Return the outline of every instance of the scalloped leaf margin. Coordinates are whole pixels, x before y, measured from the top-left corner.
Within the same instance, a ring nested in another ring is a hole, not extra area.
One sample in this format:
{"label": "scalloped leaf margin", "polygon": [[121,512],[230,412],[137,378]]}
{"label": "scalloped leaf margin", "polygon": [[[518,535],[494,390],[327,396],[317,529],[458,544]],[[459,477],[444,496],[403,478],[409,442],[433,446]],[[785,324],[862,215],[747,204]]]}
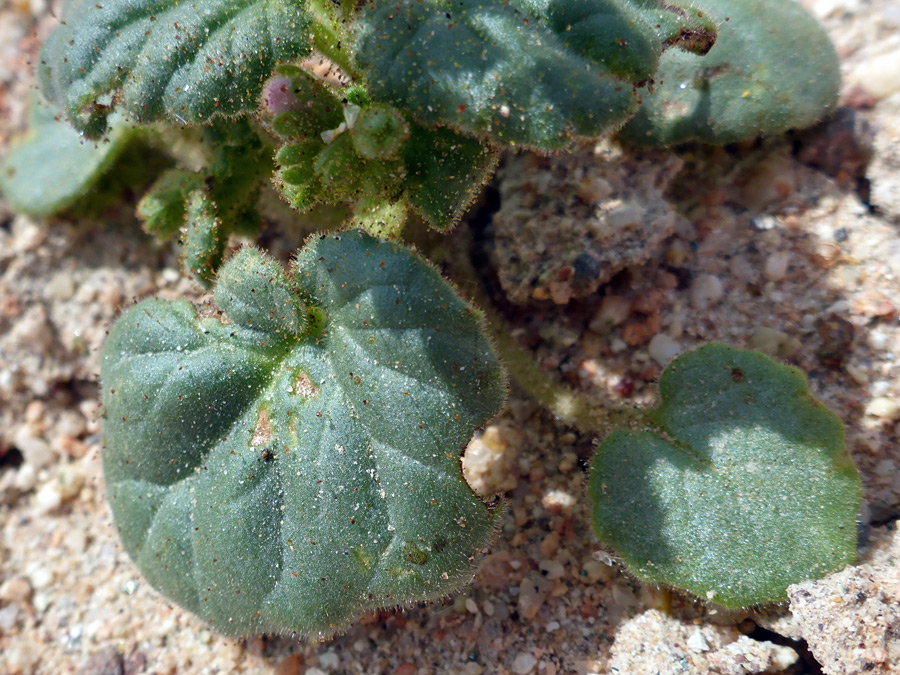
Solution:
{"label": "scalloped leaf margin", "polygon": [[856,552],[856,519],[861,500],[861,479],[844,443],[843,429],[837,417],[812,396],[803,373],[754,353],[711,344],[677,358],[666,370],[660,381],[662,403],[650,416],[658,431],[615,431],[602,443],[591,464],[589,488],[596,536],[619,554],[630,572],[644,581],[669,585],[731,609],[785,600],[788,585],[829,574],[853,562]]}
{"label": "scalloped leaf margin", "polygon": [[310,53],[309,18],[302,0],[197,0],[187,3],[170,0],[104,0],[68,0],[63,8],[61,23],[44,45],[38,72],[42,89],[49,100],[64,108],[77,129],[96,135],[103,132],[105,118],[111,108],[120,105],[141,124],[165,118],[183,124],[201,124],[218,115],[233,115],[254,110],[263,83],[278,62],[296,59]]}
{"label": "scalloped leaf margin", "polygon": [[505,397],[505,375],[481,329],[481,313],[462,301],[437,272],[409,250],[355,232],[315,237],[299,252],[292,276],[254,249],[245,248],[223,266],[214,299],[231,319],[200,318],[187,302],[144,301],[125,313],[113,327],[104,352],[101,374],[105,415],[103,463],[113,515],[126,549],[153,587],[226,634],[288,633],[327,636],[343,628],[362,611],[439,597],[469,580],[475,558],[491,538],[499,512],[476,497],[461,476],[460,455],[475,429],[497,413]]}

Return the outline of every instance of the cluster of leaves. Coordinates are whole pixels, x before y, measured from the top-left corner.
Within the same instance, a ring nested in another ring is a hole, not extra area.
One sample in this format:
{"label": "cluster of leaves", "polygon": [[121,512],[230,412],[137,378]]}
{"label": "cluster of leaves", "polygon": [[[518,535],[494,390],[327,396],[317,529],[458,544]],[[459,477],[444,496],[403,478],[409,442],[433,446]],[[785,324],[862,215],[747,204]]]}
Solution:
{"label": "cluster of leaves", "polygon": [[[399,239],[411,213],[439,231],[452,227],[489,177],[504,146],[550,152],[611,131],[637,143],[727,142],[811,124],[836,102],[838,71],[834,49],[814,21],[790,0],[202,0],[108,0],[100,5],[70,0],[41,57],[31,131],[0,168],[0,186],[15,209],[42,216],[70,208],[138,137],[174,150],[175,165],[160,175],[137,207],[146,229],[161,239],[179,238],[186,273],[213,289],[220,316],[202,319],[187,302],[145,301],[126,312],[112,330],[103,356],[104,465],[113,512],[126,549],[154,587],[230,635],[285,631],[328,636],[367,609],[438,597],[465,582],[495,527],[499,511],[474,496],[461,475],[459,456],[473,432],[500,409],[506,388],[502,367],[483,333],[482,316],[412,250],[373,238]],[[813,399],[802,376],[755,354],[714,346],[683,356],[663,375],[661,407],[643,418],[644,429],[610,434],[593,460],[590,485],[597,535],[616,549],[634,575],[734,607],[784,599],[787,584],[828,573],[853,559],[860,485],[836,418]],[[291,274],[250,246],[227,258],[229,237],[257,232],[259,191],[269,179],[288,204],[302,212],[327,203],[349,207],[348,233],[313,237],[297,255]],[[331,61],[340,75],[326,81],[302,64],[314,50]]]}
{"label": "cluster of leaves", "polygon": [[[178,236],[184,245],[185,270],[206,284],[220,263],[229,233],[252,233],[259,224],[253,209],[258,185],[271,176],[272,145],[277,145],[275,185],[290,205],[302,211],[320,203],[347,203],[353,209],[354,223],[375,234],[396,236],[412,211],[440,230],[453,226],[492,173],[500,147],[553,151],[622,128],[622,137],[642,143],[669,144],[693,139],[727,142],[812,124],[837,100],[838,66],[833,47],[815,22],[791,0],[709,0],[665,2],[658,0],[399,0],[392,2],[344,0],[205,0],[187,5],[165,0],[64,4],[60,25],[43,48],[39,69],[40,91],[51,107],[35,101],[31,134],[0,168],[0,186],[18,210],[43,216],[69,206],[92,185],[135,134],[129,125],[140,123],[146,136],[160,120],[184,126],[212,125],[195,144],[208,163],[164,175],[138,209],[149,230],[162,238]],[[344,85],[337,90],[291,63],[308,56],[315,47],[341,69]],[[64,180],[33,181],[32,176],[58,173]],[[52,144],[56,161],[46,161]]]}

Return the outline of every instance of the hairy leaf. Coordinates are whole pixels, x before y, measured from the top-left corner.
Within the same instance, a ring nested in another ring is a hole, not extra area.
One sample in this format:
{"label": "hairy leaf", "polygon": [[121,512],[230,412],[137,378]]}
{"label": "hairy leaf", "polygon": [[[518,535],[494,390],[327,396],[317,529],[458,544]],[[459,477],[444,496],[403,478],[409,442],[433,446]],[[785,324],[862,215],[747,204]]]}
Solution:
{"label": "hairy leaf", "polygon": [[209,166],[199,173],[175,168],[163,173],[138,204],[137,213],[147,231],[164,241],[181,232],[182,260],[185,271],[204,286],[210,283],[220,263],[230,234],[245,234],[253,236],[258,233],[260,218],[255,208],[262,183],[272,172],[271,150],[263,145],[259,136],[245,118],[234,120],[218,120],[203,129],[201,136],[210,151]]}
{"label": "hairy leaf", "polygon": [[294,59],[309,53],[308,19],[303,0],[196,0],[187,3],[174,0],[107,0],[98,3],[86,0],[65,0],[60,25],[42,49],[39,76],[42,88],[50,100],[65,108],[79,130],[101,130],[110,105],[122,105],[138,122],[147,123],[165,117],[174,122],[197,124],[208,121],[213,115],[233,115],[254,109],[265,78],[270,75],[277,62]]}
{"label": "hairy leaf", "polygon": [[667,145],[694,140],[722,144],[809,126],[823,117],[837,102],[840,79],[839,63],[834,47],[822,29],[804,9],[791,0],[696,0],[698,4],[719,22],[719,37],[714,48],[702,58],[686,52],[670,51],[662,57],[657,77],[662,83],[651,93],[645,94],[640,110],[622,130],[623,138],[642,144]]}
{"label": "hairy leaf", "polygon": [[35,99],[32,103],[29,119],[29,128],[26,137],[13,147],[0,168],[0,187],[7,202],[14,210],[36,216],[47,216],[67,208],[86,195],[99,180],[135,135],[134,129],[118,115],[111,117],[107,135],[99,140],[87,140],[71,126],[60,113]]}
{"label": "hairy leaf", "polygon": [[136,213],[143,223],[146,231],[162,240],[169,239],[179,232],[185,221],[187,196],[198,187],[202,177],[192,172],[179,169],[172,169],[163,173],[144,195],[137,206]]}
{"label": "hairy leaf", "polygon": [[646,581],[667,584],[729,608],[786,600],[787,586],[836,571],[854,560],[856,549],[856,517],[861,498],[860,477],[846,449],[840,420],[812,396],[803,375],[795,369],[779,365],[757,353],[710,345],[678,358],[667,369],[660,380],[661,405],[650,416],[659,431],[615,431],[601,445],[592,462],[589,492],[593,505],[594,528],[598,538],[619,553],[631,573]]}
{"label": "hairy leaf", "polygon": [[374,97],[400,107],[422,123],[446,125],[500,143],[550,150],[565,146],[576,136],[595,137],[623,123],[638,105],[634,85],[650,77],[663,50],[674,43],[703,52],[714,40],[715,26],[688,7],[681,8],[655,1],[607,0],[398,0],[391,2],[372,2],[357,16],[357,63],[365,72]]}
{"label": "hairy leaf", "polygon": [[456,224],[490,178],[497,164],[497,151],[477,140],[463,136],[449,129],[429,130],[417,124],[412,124],[410,139],[403,153],[406,175],[404,186],[408,200],[432,227],[446,231]]}
{"label": "hairy leaf", "polygon": [[106,417],[103,462],[113,513],[125,547],[152,585],[226,634],[287,633],[329,636],[363,611],[438,597],[470,579],[474,558],[490,539],[498,514],[475,496],[462,478],[460,456],[474,429],[498,412],[506,390],[501,368],[480,328],[481,314],[463,302],[435,271],[404,247],[382,243],[356,232],[313,238],[299,253],[291,276],[254,249],[243,249],[221,269],[214,299],[232,322],[200,318],[187,302],[144,301],[124,314],[113,328],[104,352],[101,376]]}
{"label": "hairy leaf", "polygon": [[407,119],[395,108],[354,97],[358,104],[344,104],[327,85],[294,66],[281,66],[266,85],[261,100],[262,117],[269,128],[285,142],[275,156],[278,167],[274,183],[290,205],[299,210],[307,210],[319,202],[333,203],[348,202],[358,214],[357,223],[383,222],[385,214],[373,214],[371,210],[389,210],[392,223],[384,232],[396,232],[400,211],[412,206],[435,229],[448,229],[457,223],[463,212],[490,176],[496,163],[497,151],[480,141],[446,128],[429,129]]}
{"label": "hairy leaf", "polygon": [[188,194],[185,203],[185,223],[181,233],[181,261],[184,272],[205,287],[211,285],[223,257],[228,235],[218,215],[217,204],[211,199],[208,191],[204,187],[199,187]]}

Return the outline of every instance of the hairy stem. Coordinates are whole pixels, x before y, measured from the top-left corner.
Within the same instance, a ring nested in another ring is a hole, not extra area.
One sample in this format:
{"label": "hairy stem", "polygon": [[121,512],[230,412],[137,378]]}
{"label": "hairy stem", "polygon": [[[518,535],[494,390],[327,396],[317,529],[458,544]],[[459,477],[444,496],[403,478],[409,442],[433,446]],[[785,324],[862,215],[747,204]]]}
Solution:
{"label": "hairy stem", "polygon": [[510,327],[494,308],[482,286],[470,258],[470,242],[468,236],[461,236],[463,246],[450,246],[447,253],[449,261],[458,274],[458,279],[463,289],[485,314],[487,319],[487,328],[495,347],[513,380],[526,394],[551,412],[562,422],[576,427],[581,431],[604,436],[615,429],[633,425],[643,421],[644,416],[639,410],[631,408],[615,408],[601,403],[584,393],[572,389],[541,369],[530,352],[517,344]]}

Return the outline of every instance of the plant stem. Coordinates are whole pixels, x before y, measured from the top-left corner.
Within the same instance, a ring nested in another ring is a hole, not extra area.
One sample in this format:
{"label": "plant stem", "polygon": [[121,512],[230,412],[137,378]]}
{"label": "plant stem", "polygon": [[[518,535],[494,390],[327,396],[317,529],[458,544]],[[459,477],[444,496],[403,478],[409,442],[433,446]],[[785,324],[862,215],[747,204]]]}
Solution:
{"label": "plant stem", "polygon": [[485,314],[487,321],[487,329],[495,347],[513,380],[525,393],[552,413],[562,422],[576,427],[583,432],[605,436],[613,430],[643,422],[644,415],[639,410],[632,408],[618,408],[602,404],[586,394],[572,389],[541,369],[530,352],[517,344],[508,325],[498,314],[484,291],[470,258],[469,236],[460,235],[462,246],[449,246],[447,254],[453,267],[465,283],[465,290]]}

